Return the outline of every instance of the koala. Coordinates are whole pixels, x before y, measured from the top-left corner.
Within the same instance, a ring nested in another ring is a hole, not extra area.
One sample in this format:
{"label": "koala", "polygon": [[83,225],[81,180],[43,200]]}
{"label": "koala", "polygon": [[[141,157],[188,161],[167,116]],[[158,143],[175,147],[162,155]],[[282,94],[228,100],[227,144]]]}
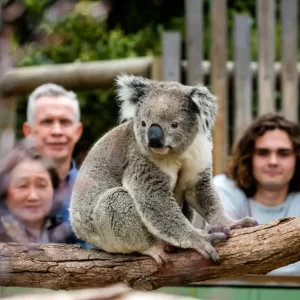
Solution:
{"label": "koala", "polygon": [[[121,123],[106,134],[92,146],[81,166],[72,193],[70,207],[70,217],[71,225],[77,237],[109,253],[131,253],[136,252],[151,256],[160,265],[168,262],[169,258],[166,250],[169,246],[183,249],[190,248],[194,249],[207,258],[219,263],[219,256],[214,246],[216,242],[227,240],[231,229],[258,225],[256,221],[249,217],[234,221],[225,216],[224,210],[212,182],[212,129],[217,112],[216,99],[204,85],[188,86],[175,82],[160,82],[136,76],[120,75],[116,80],[120,110]],[[195,210],[208,222],[209,230],[196,228],[192,225]]]}

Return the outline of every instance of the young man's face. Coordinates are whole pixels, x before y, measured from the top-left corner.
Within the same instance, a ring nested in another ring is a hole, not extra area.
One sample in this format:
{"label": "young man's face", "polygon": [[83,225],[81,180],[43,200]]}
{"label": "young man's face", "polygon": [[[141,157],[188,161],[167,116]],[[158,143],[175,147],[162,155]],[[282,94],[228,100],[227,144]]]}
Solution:
{"label": "young man's face", "polygon": [[287,187],[295,172],[296,158],[292,142],[288,135],[285,131],[276,128],[275,130],[267,131],[260,137],[256,139],[252,164],[254,177],[260,186],[261,188],[269,190],[277,190]]}
{"label": "young man's face", "polygon": [[71,100],[62,96],[56,97],[42,96],[36,102],[36,108],[34,116],[34,121],[32,126],[24,122],[23,129],[25,136],[30,136],[34,137],[38,145],[40,151],[45,155],[57,161],[63,161],[72,157],[73,150],[82,133],[82,123],[75,123],[75,112]]}

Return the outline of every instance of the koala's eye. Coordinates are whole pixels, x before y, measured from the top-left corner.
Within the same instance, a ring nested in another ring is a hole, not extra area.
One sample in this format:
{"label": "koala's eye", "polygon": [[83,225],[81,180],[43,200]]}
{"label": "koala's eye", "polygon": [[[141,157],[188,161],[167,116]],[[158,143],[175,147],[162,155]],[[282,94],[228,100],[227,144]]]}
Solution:
{"label": "koala's eye", "polygon": [[141,124],[144,128],[146,125],[147,124],[143,121],[142,120]]}
{"label": "koala's eye", "polygon": [[171,125],[172,128],[177,128],[178,127],[178,123],[177,122],[173,122]]}

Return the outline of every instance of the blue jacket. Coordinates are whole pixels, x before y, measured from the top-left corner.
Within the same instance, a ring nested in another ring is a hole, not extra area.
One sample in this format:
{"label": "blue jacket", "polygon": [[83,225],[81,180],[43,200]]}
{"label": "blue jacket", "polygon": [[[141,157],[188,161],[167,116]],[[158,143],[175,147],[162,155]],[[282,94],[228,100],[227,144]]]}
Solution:
{"label": "blue jacket", "polygon": [[75,161],[72,159],[71,167],[68,173],[60,187],[55,190],[54,197],[54,203],[52,212],[57,218],[62,220],[68,227],[72,235],[74,244],[78,244],[86,248],[91,248],[94,247],[83,241],[78,239],[72,231],[70,220],[69,210],[73,186],[75,182],[78,172]]}

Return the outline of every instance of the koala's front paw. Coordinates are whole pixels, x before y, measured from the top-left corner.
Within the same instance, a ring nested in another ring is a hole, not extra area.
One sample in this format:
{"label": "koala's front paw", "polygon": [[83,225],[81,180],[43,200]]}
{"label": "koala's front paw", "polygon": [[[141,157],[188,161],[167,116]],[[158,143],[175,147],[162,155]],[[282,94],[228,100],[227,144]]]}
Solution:
{"label": "koala's front paw", "polygon": [[224,233],[220,232],[215,232],[217,233],[205,234],[197,238],[197,240],[193,242],[192,246],[189,248],[193,248],[207,259],[212,259],[215,263],[219,263],[220,259],[218,254],[216,250],[212,245],[213,244],[227,240],[227,236]]}
{"label": "koala's front paw", "polygon": [[230,237],[230,230],[233,229],[238,229],[242,228],[251,227],[258,225],[257,221],[251,217],[245,217],[245,218],[235,221],[231,220],[224,220],[214,224],[210,224],[205,227],[205,231],[206,229],[208,233],[214,233],[219,232],[223,233],[228,237]]}
{"label": "koala's front paw", "polygon": [[250,217],[245,217],[245,218],[235,221],[233,221],[230,225],[230,229],[237,229],[249,227],[253,227],[258,225],[258,223],[254,218]]}
{"label": "koala's front paw", "polygon": [[218,233],[222,233],[228,238],[230,235],[230,228],[229,224],[218,224],[214,225],[207,225],[205,228],[209,234],[215,233],[220,232]]}

